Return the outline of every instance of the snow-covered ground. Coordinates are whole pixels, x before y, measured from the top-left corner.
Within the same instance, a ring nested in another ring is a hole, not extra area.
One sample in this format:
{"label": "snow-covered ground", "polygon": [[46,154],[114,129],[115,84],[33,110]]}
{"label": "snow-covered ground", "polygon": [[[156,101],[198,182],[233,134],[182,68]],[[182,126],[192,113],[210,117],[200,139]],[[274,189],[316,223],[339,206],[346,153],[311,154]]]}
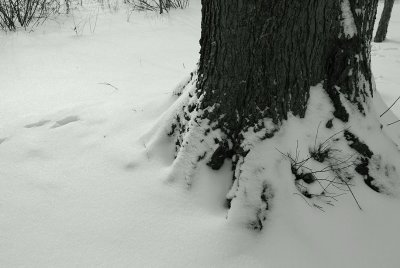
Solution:
{"label": "snow-covered ground", "polygon": [[[164,183],[171,164],[151,150],[141,137],[151,131],[160,116],[175,99],[171,93],[175,86],[194,69],[198,59],[200,28],[200,2],[192,0],[189,8],[161,16],[153,13],[127,14],[122,6],[115,12],[93,10],[48,22],[30,33],[20,32],[0,35],[0,267],[400,267],[400,199],[374,193],[361,185],[353,189],[364,210],[359,210],[350,195],[346,195],[324,212],[307,206],[299,196],[290,208],[282,206],[274,209],[263,232],[255,233],[227,222],[223,202],[230,185],[229,165],[217,172],[205,168],[199,171],[204,180],[190,192],[178,185]],[[373,45],[373,66],[377,87],[386,103],[391,104],[400,94],[400,4],[395,4],[387,42]],[[396,118],[389,112],[382,120],[390,124]],[[392,135],[399,137],[400,128],[394,125]],[[400,117],[400,102],[392,110]],[[378,111],[385,109],[377,99]]]}

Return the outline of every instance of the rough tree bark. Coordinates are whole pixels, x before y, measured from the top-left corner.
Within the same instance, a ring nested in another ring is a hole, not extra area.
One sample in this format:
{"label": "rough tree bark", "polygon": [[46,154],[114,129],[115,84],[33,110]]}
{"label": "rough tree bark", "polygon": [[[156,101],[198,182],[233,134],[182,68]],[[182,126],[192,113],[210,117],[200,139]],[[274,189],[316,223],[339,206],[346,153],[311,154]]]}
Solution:
{"label": "rough tree bark", "polygon": [[[227,0],[225,1],[203,1],[203,16],[198,88],[197,95],[205,94],[201,108],[218,104],[218,108],[213,111],[216,119],[221,114],[226,114],[225,118],[217,122],[236,139],[236,132],[255,124],[263,117],[273,118],[276,123],[286,118],[289,111],[302,117],[306,110],[310,86],[325,81],[327,90],[336,103],[334,86],[338,86],[353,102],[362,102],[364,97],[370,93],[371,85],[370,57],[369,52],[373,23],[378,1],[320,1],[315,0],[301,1],[235,1]],[[366,76],[369,86],[368,90],[358,87],[359,74]],[[344,23],[349,28],[355,27],[345,33]],[[352,76],[348,76],[349,69],[355,69]],[[345,122],[347,116],[338,114]]]}
{"label": "rough tree bark", "polygon": [[394,0],[385,0],[384,5],[384,6],[379,24],[374,40],[374,42],[383,42],[386,38],[388,28],[391,15],[394,4]]}
{"label": "rough tree bark", "polygon": [[[358,174],[372,190],[379,192],[384,191],[384,184],[372,175],[373,165],[386,168],[389,177],[396,172],[394,166],[385,164],[379,154],[371,150],[364,137],[360,137],[364,130],[356,131],[360,119],[375,113],[369,104],[375,90],[370,65],[370,46],[378,0],[206,0],[202,0],[202,23],[200,61],[197,69],[182,87],[181,96],[168,115],[173,118],[168,135],[174,139],[176,152],[170,180],[183,180],[190,188],[198,164],[205,161],[212,169],[219,169],[227,158],[232,158],[233,186],[227,196],[228,218],[238,218],[253,229],[261,230],[277,188],[277,177],[292,177],[297,189],[307,200],[327,195],[327,188],[332,182],[318,193],[311,193],[307,186],[318,180],[315,174],[329,170],[339,184],[348,186],[347,182]],[[296,151],[291,155],[271,148],[293,142],[281,138],[286,132],[281,130],[302,117],[305,121],[301,124],[316,123],[318,127],[299,134]],[[318,84],[321,106],[325,95],[331,110],[327,112],[324,131],[320,130],[317,122],[309,122],[307,113],[310,100],[310,89]],[[343,167],[344,157],[334,153],[347,151],[354,155],[349,166]],[[284,175],[275,171],[282,161],[282,157],[287,160],[289,173]],[[314,166],[325,163],[323,171],[304,170],[305,163],[314,162]],[[317,147],[317,138],[323,131],[328,138]],[[374,129],[377,138],[380,134],[380,123],[376,119],[376,125],[367,129]],[[308,153],[300,160],[300,146]],[[336,144],[341,144],[339,149],[333,149]],[[259,154],[268,159],[260,159]]]}

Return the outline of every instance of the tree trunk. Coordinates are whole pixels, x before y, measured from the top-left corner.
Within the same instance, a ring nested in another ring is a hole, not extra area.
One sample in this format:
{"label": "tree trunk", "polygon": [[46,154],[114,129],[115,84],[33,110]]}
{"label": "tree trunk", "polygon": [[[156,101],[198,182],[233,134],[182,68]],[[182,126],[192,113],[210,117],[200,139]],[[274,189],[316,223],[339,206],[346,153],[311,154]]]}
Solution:
{"label": "tree trunk", "polygon": [[[227,0],[213,1],[203,0],[203,13],[201,47],[199,68],[198,95],[205,94],[202,108],[219,104],[208,117],[218,119],[220,114],[225,114],[224,120],[218,120],[219,126],[235,138],[244,129],[256,125],[259,120],[266,117],[272,118],[276,123],[286,118],[289,111],[303,118],[307,105],[310,87],[325,80],[325,88],[338,107],[336,113],[339,118],[346,122],[347,116],[337,100],[336,86],[355,103],[363,101],[372,88],[371,83],[370,58],[369,52],[373,23],[378,1],[325,1],[317,0],[299,1],[265,0],[253,1]],[[368,88],[362,89],[358,88],[359,75],[365,76],[368,82]],[[356,8],[364,11],[359,13],[355,12]],[[353,76],[347,76],[352,68]]]}
{"label": "tree trunk", "polygon": [[392,10],[394,5],[394,0],[385,0],[384,6],[379,24],[374,40],[374,42],[383,42],[386,38],[389,23],[391,15]]}
{"label": "tree trunk", "polygon": [[[370,46],[378,0],[303,0],[202,0],[202,23],[200,59],[198,69],[184,84],[178,94],[182,95],[168,114],[172,120],[168,135],[174,137],[176,154],[169,180],[183,180],[188,188],[192,186],[197,166],[205,162],[213,169],[219,169],[227,158],[232,158],[233,184],[227,196],[229,210],[228,218],[243,222],[253,229],[261,230],[275,193],[285,191],[281,183],[284,178],[292,179],[300,195],[309,200],[336,198],[327,189],[331,186],[349,186],[348,181],[358,176],[374,191],[385,192],[385,182],[371,175],[372,171],[380,174],[377,166],[395,171],[385,173],[382,177],[397,177],[396,168],[386,163],[380,147],[369,147],[372,135],[375,139],[387,140],[370,102],[374,89],[370,65]],[[318,174],[330,174],[334,179],[323,187],[324,180]],[[309,186],[318,182],[321,186],[320,193],[312,192]],[[295,152],[289,147],[297,143]],[[366,136],[367,129],[373,134]],[[325,125],[324,129],[319,128],[321,123]]]}

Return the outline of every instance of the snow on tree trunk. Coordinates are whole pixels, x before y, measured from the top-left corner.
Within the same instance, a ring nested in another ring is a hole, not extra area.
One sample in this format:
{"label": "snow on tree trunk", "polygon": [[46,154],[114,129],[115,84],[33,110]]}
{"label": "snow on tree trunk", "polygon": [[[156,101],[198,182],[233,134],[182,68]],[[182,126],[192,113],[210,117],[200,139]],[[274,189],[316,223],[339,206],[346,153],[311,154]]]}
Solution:
{"label": "snow on tree trunk", "polygon": [[[351,187],[353,180],[362,179],[373,191],[389,193],[398,180],[398,163],[392,163],[399,155],[395,144],[387,137],[371,102],[375,90],[370,65],[370,46],[378,0],[310,0],[306,1],[266,0],[243,1],[239,0],[202,0],[202,26],[200,59],[198,69],[176,92],[180,97],[166,114],[168,125],[166,133],[175,142],[175,158],[169,180],[182,182],[189,188],[193,185],[197,167],[205,162],[213,169],[219,169],[227,157],[232,159],[233,180],[231,189],[227,195],[228,219],[246,225],[252,229],[261,230],[275,202],[302,197],[310,205],[323,209],[323,204],[335,201],[337,196],[347,191],[352,194]],[[361,206],[354,195],[356,203]]]}
{"label": "snow on tree trunk", "polygon": [[392,10],[394,5],[394,0],[385,0],[384,6],[379,24],[374,40],[376,42],[383,42],[386,38],[388,27],[391,15]]}

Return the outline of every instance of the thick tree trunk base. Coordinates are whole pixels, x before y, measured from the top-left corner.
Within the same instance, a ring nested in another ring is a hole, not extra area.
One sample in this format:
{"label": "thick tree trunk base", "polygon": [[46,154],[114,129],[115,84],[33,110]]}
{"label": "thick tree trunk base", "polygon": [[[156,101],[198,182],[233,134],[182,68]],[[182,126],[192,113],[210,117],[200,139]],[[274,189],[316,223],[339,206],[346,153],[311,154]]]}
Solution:
{"label": "thick tree trunk base", "polygon": [[[367,102],[366,109],[361,113],[356,105],[346,99],[344,95],[339,96],[342,105],[349,115],[347,122],[335,118],[335,108],[330,97],[321,85],[311,88],[307,111],[303,119],[289,114],[288,119],[278,125],[273,123],[271,119],[265,118],[261,129],[250,128],[242,134],[243,138],[239,145],[230,139],[213,123],[204,117],[210,110],[200,110],[202,98],[196,95],[196,73],[175,91],[179,98],[164,116],[162,130],[156,134],[156,139],[168,137],[169,142],[175,143],[175,156],[167,182],[182,183],[187,190],[195,185],[196,171],[200,165],[207,165],[213,169],[219,169],[227,158],[232,158],[232,188],[227,194],[228,220],[242,224],[254,230],[261,230],[274,204],[289,199],[296,201],[303,199],[307,205],[323,210],[328,205],[332,205],[344,194],[351,195],[356,205],[361,209],[362,203],[352,191],[354,186],[363,187],[360,182],[373,191],[393,195],[399,195],[400,153],[397,146],[385,133],[385,128],[379,123],[379,117],[373,107]],[[153,147],[159,143],[153,141]]]}

